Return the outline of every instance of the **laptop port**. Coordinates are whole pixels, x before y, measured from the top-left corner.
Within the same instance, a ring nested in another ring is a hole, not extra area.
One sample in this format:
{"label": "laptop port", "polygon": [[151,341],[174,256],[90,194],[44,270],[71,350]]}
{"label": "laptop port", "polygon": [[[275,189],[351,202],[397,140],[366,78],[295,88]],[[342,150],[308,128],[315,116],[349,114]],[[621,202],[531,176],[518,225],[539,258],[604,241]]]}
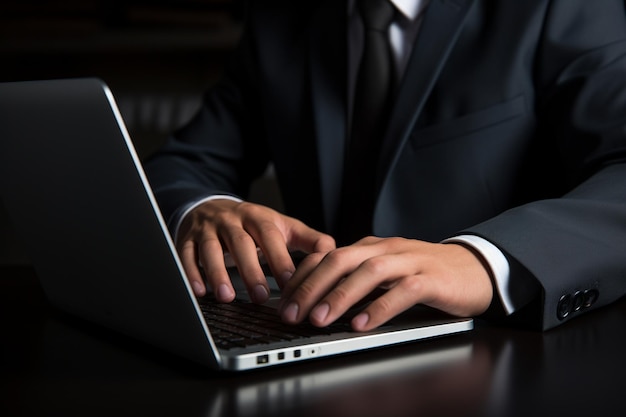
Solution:
{"label": "laptop port", "polygon": [[257,356],[257,364],[267,364],[269,361],[269,355],[261,355]]}

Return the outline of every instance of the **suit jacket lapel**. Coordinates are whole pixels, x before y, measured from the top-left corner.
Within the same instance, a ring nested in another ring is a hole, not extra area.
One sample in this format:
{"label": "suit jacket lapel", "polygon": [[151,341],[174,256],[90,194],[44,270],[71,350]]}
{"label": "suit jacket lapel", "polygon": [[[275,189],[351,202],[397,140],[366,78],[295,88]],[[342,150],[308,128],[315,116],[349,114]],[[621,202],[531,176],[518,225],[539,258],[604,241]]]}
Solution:
{"label": "suit jacket lapel", "polygon": [[421,29],[417,39],[402,82],[399,88],[398,94],[383,143],[381,157],[379,162],[378,191],[382,187],[388,175],[404,146],[431,91],[460,32],[464,19],[474,0],[432,0],[424,15]]}
{"label": "suit jacket lapel", "polygon": [[334,229],[341,190],[346,132],[346,92],[347,64],[346,1],[328,0],[323,2],[312,17],[311,24],[310,56],[311,62],[311,88],[315,135],[317,142],[320,177],[325,222],[329,231]]}

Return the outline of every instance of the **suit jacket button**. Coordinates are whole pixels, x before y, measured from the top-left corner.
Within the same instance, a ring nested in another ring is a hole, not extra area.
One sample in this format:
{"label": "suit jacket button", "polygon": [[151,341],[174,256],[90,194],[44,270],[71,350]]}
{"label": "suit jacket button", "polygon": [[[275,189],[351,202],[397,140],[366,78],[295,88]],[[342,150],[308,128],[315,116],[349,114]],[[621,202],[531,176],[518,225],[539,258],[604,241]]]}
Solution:
{"label": "suit jacket button", "polygon": [[572,311],[575,312],[579,311],[584,305],[585,301],[584,293],[581,291],[576,291],[574,294],[573,298],[573,302]]}
{"label": "suit jacket button", "polygon": [[590,307],[595,303],[599,296],[599,294],[598,290],[593,289],[589,289],[584,291],[583,296],[584,299],[583,303],[583,307],[587,308]]}
{"label": "suit jacket button", "polygon": [[571,313],[573,305],[572,297],[569,293],[561,297],[557,306],[557,316],[559,320],[563,320]]}

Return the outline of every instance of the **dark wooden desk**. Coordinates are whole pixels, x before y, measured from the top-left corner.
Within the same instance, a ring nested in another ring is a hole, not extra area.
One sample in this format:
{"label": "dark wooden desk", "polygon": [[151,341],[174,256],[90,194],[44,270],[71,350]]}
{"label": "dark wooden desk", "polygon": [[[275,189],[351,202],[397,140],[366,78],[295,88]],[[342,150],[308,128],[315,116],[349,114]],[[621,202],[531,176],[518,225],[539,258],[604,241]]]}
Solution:
{"label": "dark wooden desk", "polygon": [[626,300],[580,318],[557,329],[544,333],[480,325],[470,334],[417,343],[394,348],[240,374],[212,372],[113,333],[59,313],[47,305],[33,271],[29,267],[0,266],[0,416],[253,416],[386,416],[597,416],[624,415],[626,394],[622,380],[626,372]]}

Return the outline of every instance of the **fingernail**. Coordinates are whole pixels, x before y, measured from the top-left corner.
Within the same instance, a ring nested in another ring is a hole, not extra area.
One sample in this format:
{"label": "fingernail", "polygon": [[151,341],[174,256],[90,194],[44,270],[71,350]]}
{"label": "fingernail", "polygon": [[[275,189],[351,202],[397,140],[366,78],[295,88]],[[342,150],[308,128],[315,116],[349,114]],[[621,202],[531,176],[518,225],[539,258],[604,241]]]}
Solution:
{"label": "fingernail", "polygon": [[286,271],[280,275],[281,284],[284,285],[290,280],[293,275],[293,271]]}
{"label": "fingernail", "polygon": [[220,284],[218,288],[217,295],[219,300],[225,302],[231,301],[234,295],[231,289],[228,285],[224,284]]}
{"label": "fingernail", "polygon": [[282,315],[284,320],[292,323],[296,322],[299,308],[297,304],[295,302],[291,302],[293,303],[288,304],[286,308],[283,310],[283,314]]}
{"label": "fingernail", "polygon": [[352,322],[353,328],[357,329],[355,330],[360,330],[364,328],[367,324],[369,320],[369,314],[365,313],[361,313],[359,314],[353,318]]}
{"label": "fingernail", "polygon": [[329,304],[325,302],[315,307],[311,313],[311,318],[316,321],[320,323],[323,323],[328,315],[330,308]]}
{"label": "fingernail", "polygon": [[191,284],[194,292],[196,296],[202,296],[205,294],[205,290],[204,286],[200,283],[196,281],[193,281]]}
{"label": "fingernail", "polygon": [[254,287],[252,297],[254,301],[255,302],[260,304],[266,302],[269,297],[269,294],[267,290],[263,285],[260,284]]}

